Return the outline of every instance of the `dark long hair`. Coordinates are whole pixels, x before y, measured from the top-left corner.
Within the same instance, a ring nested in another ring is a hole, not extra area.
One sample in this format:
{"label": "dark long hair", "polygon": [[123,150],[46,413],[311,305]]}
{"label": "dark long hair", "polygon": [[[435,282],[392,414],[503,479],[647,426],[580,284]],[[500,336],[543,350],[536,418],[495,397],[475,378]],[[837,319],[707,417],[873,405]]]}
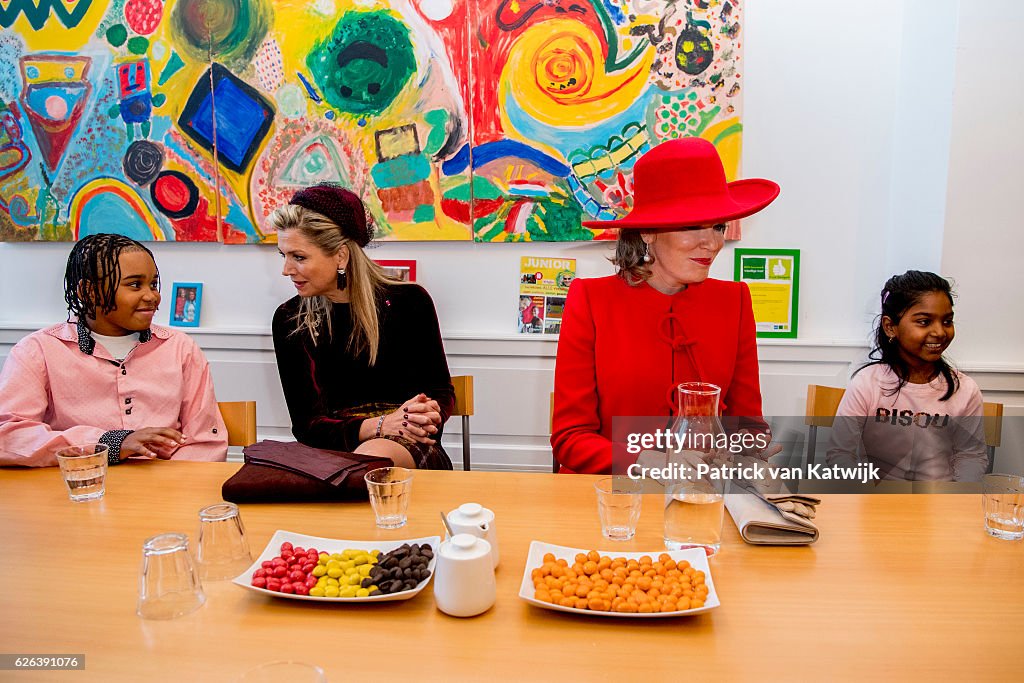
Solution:
{"label": "dark long hair", "polygon": [[69,313],[84,323],[87,318],[95,318],[97,309],[107,314],[116,308],[115,297],[121,277],[119,258],[123,251],[143,251],[153,257],[152,252],[140,242],[122,235],[100,233],[84,237],[75,244],[68,258],[65,274],[64,294]]}
{"label": "dark long hair", "polygon": [[[881,293],[881,311],[874,334],[874,346],[869,355],[870,361],[859,368],[854,374],[869,366],[879,364],[887,365],[898,378],[899,382],[895,389],[886,392],[886,395],[896,395],[907,384],[910,372],[910,368],[900,354],[898,345],[890,340],[885,333],[882,322],[883,316],[889,318],[896,326],[904,314],[927,294],[935,292],[945,294],[949,299],[952,307],[954,296],[949,281],[935,273],[911,270],[901,275],[895,275],[886,282]],[[936,362],[936,368],[945,381],[947,388],[940,400],[946,401],[959,389],[959,381],[953,368],[943,357]]]}

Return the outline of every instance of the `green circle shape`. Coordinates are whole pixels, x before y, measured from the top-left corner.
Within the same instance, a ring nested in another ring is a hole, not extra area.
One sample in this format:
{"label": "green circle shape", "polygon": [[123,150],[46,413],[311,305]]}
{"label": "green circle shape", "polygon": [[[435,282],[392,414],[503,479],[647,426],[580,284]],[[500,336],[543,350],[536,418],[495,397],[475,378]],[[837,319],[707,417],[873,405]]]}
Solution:
{"label": "green circle shape", "polygon": [[306,63],[318,88],[327,102],[339,111],[360,115],[381,113],[391,105],[416,70],[416,60],[407,25],[384,11],[346,13],[334,28],[330,37],[316,45],[307,57]]}

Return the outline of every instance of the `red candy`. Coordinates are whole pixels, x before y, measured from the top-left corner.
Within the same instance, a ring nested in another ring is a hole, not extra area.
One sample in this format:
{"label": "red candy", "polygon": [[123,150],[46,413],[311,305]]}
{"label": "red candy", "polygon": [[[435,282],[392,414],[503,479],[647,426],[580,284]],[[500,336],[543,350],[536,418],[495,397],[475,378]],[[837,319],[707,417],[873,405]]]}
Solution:
{"label": "red candy", "polygon": [[317,585],[317,577],[311,575],[319,560],[319,551],[314,548],[297,548],[287,541],[281,544],[281,555],[262,562],[260,568],[254,571],[252,579],[252,586],[289,594],[308,595],[310,589]]}

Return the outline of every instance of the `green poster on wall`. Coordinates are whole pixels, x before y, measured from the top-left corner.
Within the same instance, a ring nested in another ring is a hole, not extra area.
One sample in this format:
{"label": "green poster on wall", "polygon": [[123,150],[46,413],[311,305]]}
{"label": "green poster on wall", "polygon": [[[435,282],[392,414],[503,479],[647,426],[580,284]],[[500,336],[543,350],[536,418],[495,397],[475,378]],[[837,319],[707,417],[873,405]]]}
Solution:
{"label": "green poster on wall", "polygon": [[799,280],[800,259],[799,250],[787,249],[747,249],[737,248],[734,252],[734,280],[746,283],[750,290],[756,327],[757,338],[797,338],[798,320]]}

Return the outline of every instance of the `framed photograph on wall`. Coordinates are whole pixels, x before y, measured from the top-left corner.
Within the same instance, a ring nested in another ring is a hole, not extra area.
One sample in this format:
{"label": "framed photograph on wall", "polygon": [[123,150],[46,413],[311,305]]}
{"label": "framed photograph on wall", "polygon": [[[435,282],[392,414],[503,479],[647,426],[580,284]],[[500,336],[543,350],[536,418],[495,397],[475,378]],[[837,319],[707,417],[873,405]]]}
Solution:
{"label": "framed photograph on wall", "polygon": [[172,289],[169,322],[171,326],[190,327],[198,327],[200,323],[203,283],[182,283],[174,282]]}
{"label": "framed photograph on wall", "polygon": [[388,276],[405,282],[416,282],[416,260],[374,260],[379,265],[380,265]]}

